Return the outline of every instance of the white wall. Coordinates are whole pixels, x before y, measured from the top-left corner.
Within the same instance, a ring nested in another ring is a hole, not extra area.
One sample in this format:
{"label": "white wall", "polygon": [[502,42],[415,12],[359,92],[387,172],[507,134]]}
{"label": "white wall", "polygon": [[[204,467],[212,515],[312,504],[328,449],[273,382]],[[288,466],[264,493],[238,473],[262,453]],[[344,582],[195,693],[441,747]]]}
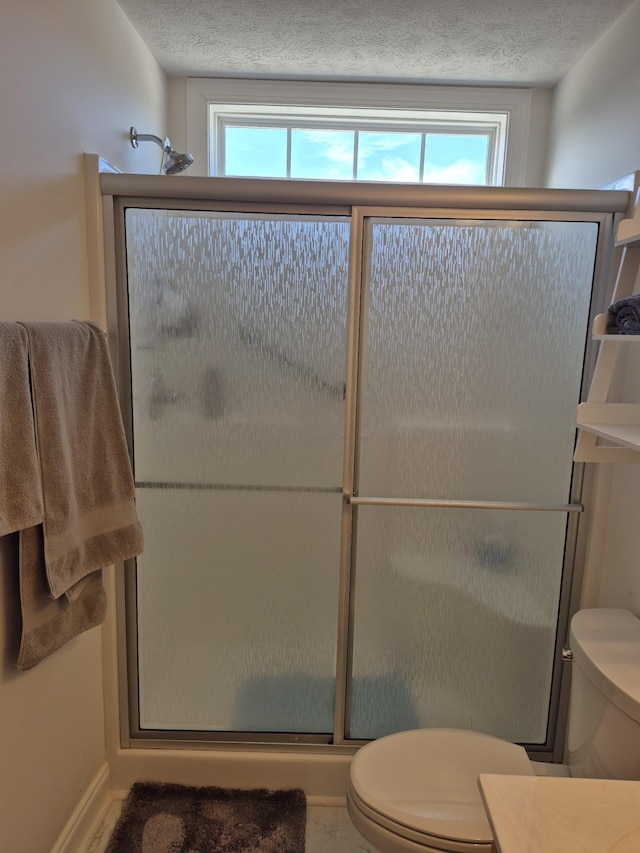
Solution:
{"label": "white wall", "polygon": [[[569,72],[557,87],[554,97],[548,163],[547,185],[557,187],[598,188],[640,169],[640,0],[636,1],[622,17]],[[588,560],[586,582],[582,602],[582,606],[624,607],[640,616],[640,570],[638,564],[640,549],[640,526],[637,521],[640,502],[640,466],[601,466],[598,472],[600,516],[594,518],[594,530],[601,526],[603,534],[594,537],[598,541]],[[628,361],[622,401],[640,402],[640,358],[636,357]],[[607,501],[608,479],[611,490]]]}
{"label": "white wall", "polygon": [[[0,320],[61,320],[90,318],[81,152],[99,153],[121,170],[157,172],[161,149],[151,145],[134,152],[127,139],[131,124],[143,131],[164,135],[166,78],[114,0],[30,0],[26,3],[3,3],[0,42]],[[103,697],[100,628],[82,635],[31,671],[19,674],[15,669],[20,623],[17,590],[15,535],[0,539],[0,656],[0,849],[17,853],[48,853],[105,760]]]}
{"label": "white wall", "polygon": [[640,0],[636,1],[627,11],[574,66],[558,85],[554,94],[548,156],[547,186],[573,188],[600,188],[640,168]]}

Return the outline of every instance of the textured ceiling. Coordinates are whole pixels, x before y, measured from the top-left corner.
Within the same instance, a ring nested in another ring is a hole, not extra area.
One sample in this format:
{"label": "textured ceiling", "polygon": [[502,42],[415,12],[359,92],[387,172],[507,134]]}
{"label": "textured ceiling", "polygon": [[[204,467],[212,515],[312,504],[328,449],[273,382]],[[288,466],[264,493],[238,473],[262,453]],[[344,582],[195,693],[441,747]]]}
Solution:
{"label": "textured ceiling", "polygon": [[117,0],[164,70],[171,75],[200,76],[269,76],[273,77],[364,80],[374,78],[391,81],[507,83],[549,85],[557,82],[571,66],[626,9],[633,0]]}

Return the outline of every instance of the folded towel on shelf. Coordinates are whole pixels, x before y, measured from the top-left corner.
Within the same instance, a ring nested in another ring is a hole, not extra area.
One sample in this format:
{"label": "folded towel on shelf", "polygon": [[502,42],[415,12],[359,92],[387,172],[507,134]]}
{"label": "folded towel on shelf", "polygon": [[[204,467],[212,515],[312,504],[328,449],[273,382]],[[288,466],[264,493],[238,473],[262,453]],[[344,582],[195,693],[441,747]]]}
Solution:
{"label": "folded towel on shelf", "polygon": [[640,295],[634,295],[618,300],[611,305],[608,310],[607,327],[607,332],[613,334],[624,334],[631,335],[640,334]]}
{"label": "folded towel on shelf", "polygon": [[42,524],[19,531],[19,582],[22,625],[20,648],[17,663],[17,669],[27,670],[39,663],[70,640],[93,627],[98,626],[104,619],[106,611],[106,596],[99,571],[92,574],[84,581],[78,596],[73,602],[64,597],[52,601],[44,569],[44,549]]}
{"label": "folded towel on shelf", "polygon": [[41,523],[43,511],[40,478],[37,456],[29,378],[28,353],[28,341],[25,329],[15,323],[2,322],[0,326],[0,537],[8,534]]}
{"label": "folded towel on shelf", "polygon": [[43,504],[44,559],[48,586],[53,600],[65,594],[70,601],[76,600],[83,591],[82,581],[94,572],[115,562],[141,554],[143,545],[142,532],[135,508],[133,479],[110,359],[104,333],[94,323],[74,321],[67,323],[23,323],[29,342],[29,359],[37,450],[42,484]]}

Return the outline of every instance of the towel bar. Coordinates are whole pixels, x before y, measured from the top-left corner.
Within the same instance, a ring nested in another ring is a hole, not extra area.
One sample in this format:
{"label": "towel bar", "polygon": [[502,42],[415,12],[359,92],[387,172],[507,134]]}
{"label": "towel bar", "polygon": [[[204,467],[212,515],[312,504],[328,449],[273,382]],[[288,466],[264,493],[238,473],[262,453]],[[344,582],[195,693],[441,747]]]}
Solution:
{"label": "towel bar", "polygon": [[269,492],[292,492],[340,494],[342,490],[340,486],[328,486],[266,485],[214,483],[184,482],[169,482],[135,481],[135,487],[142,489],[168,489],[234,491]]}

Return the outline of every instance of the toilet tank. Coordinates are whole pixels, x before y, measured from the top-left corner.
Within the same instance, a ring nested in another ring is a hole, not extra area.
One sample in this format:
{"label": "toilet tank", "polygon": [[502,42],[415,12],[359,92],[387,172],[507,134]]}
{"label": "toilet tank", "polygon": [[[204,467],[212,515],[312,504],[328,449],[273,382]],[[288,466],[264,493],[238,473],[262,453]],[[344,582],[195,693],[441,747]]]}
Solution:
{"label": "toilet tank", "polygon": [[570,642],[573,658],[567,743],[569,769],[572,776],[580,777],[640,780],[640,620],[626,610],[610,609],[585,609],[576,613],[571,621]]}

